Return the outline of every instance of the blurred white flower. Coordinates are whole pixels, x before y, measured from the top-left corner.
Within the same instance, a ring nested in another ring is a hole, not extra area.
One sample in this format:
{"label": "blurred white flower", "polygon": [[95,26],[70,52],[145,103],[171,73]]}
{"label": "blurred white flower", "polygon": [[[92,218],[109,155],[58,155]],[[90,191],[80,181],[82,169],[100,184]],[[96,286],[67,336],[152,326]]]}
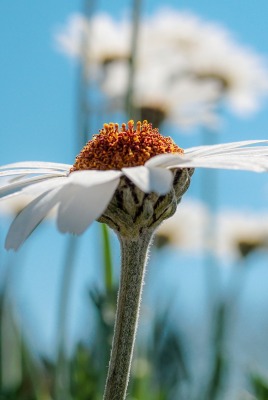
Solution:
{"label": "blurred white flower", "polygon": [[231,210],[219,213],[216,224],[217,226],[216,232],[217,252],[218,256],[235,260],[248,255],[253,251],[262,248],[268,248],[268,213],[260,212],[245,212],[234,210]]}
{"label": "blurred white flower", "polygon": [[0,216],[15,216],[33,200],[32,196],[24,194],[26,195],[17,196],[13,196],[9,198],[4,201],[0,201]]}
{"label": "blurred white flower", "polygon": [[[254,251],[265,248],[268,249],[268,213],[247,212],[243,212],[236,210],[221,211],[212,219],[209,209],[205,204],[197,200],[187,200],[185,199],[172,218],[166,220],[161,224],[156,233],[155,243],[156,247],[160,248],[167,245],[182,250],[199,253],[203,253],[207,251],[211,252],[220,259],[230,262],[236,261],[246,257]],[[213,220],[214,227],[214,231],[213,245],[210,239],[206,234],[209,226]]]}
{"label": "blurred white flower", "polygon": [[[7,198],[3,202],[1,198],[0,201],[0,217],[9,217],[7,218],[13,217],[17,215],[34,200],[35,196],[28,194],[24,193],[26,194],[21,194],[18,196],[14,195]],[[52,209],[46,216],[45,218],[54,218],[56,214],[56,210]],[[1,185],[0,187],[0,192],[1,190]]]}
{"label": "blurred white flower", "polygon": [[[160,119],[168,118],[179,125],[202,125],[215,126],[218,120],[218,106],[225,102],[232,111],[240,115],[246,115],[257,110],[263,97],[268,91],[268,73],[263,59],[254,52],[238,44],[227,30],[216,24],[203,20],[192,14],[169,9],[159,11],[154,15],[141,19],[140,26],[137,56],[135,60],[135,71],[132,103],[140,114],[140,119],[147,118],[146,111],[153,110],[160,115]],[[79,15],[71,17],[67,25],[58,32],[56,40],[60,49],[70,56],[79,57],[83,60],[89,77],[96,79],[97,75],[102,89],[110,98],[120,100],[115,103],[123,107],[129,79],[128,73],[131,54],[131,22],[127,20],[115,21],[106,14],[95,15],[90,21]]]}
{"label": "blurred white flower", "polygon": [[130,27],[128,21],[115,21],[107,14],[96,14],[89,22],[83,15],[75,14],[69,18],[67,25],[57,30],[56,37],[57,48],[69,56],[80,59],[83,61],[88,76],[96,77],[96,73],[106,65],[115,60],[129,59]]}
{"label": "blurred white flower", "polygon": [[231,110],[241,114],[256,111],[263,94],[267,94],[268,88],[268,73],[267,66],[263,58],[251,50],[237,43],[231,33],[221,26],[217,24],[202,20],[196,16],[190,13],[176,11],[167,9],[156,14],[151,20],[156,44],[162,40],[161,46],[165,46],[171,50],[174,54],[180,53],[185,63],[178,63],[177,74],[179,77],[183,72],[195,79],[215,82],[218,86],[218,92],[219,100],[226,99]]}
{"label": "blurred white flower", "polygon": [[205,241],[204,233],[210,221],[209,210],[203,202],[191,199],[185,199],[176,212],[173,217],[166,220],[161,224],[156,233],[155,243],[157,247],[161,247],[165,245],[169,245],[175,248],[182,250],[200,253],[210,246]]}

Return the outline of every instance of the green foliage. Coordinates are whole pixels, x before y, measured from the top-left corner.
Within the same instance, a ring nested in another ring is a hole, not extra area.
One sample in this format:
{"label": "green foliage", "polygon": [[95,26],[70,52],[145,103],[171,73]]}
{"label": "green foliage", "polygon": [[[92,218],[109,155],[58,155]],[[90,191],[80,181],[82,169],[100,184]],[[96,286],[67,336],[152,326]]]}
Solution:
{"label": "green foliage", "polygon": [[77,345],[75,353],[71,362],[71,388],[72,396],[74,400],[85,400],[92,399],[96,400],[101,399],[101,397],[98,386],[99,373],[96,369],[95,364],[92,357],[90,349],[86,346],[81,343]]}
{"label": "green foliage", "polygon": [[250,381],[253,392],[256,397],[257,400],[267,400],[268,398],[268,380],[256,374],[252,374],[250,377]]}
{"label": "green foliage", "polygon": [[[169,322],[167,316],[157,316],[153,324],[152,332],[148,339],[148,343],[142,351],[142,357],[137,356],[137,361],[131,377],[132,384],[129,389],[129,400],[169,400],[174,399],[174,394],[183,380],[187,379],[188,374],[182,348],[181,340],[176,331]],[[71,357],[68,361],[70,376],[70,392],[67,399],[76,400],[101,400],[103,392],[109,359],[112,337],[117,294],[117,289],[115,288],[111,291],[102,292],[96,289],[91,291],[89,297],[95,308],[96,314],[96,332],[90,343],[78,343]],[[0,386],[0,400],[61,400],[54,396],[55,391],[56,361],[37,358],[32,353],[30,347],[17,329],[16,341],[19,345],[21,354],[21,377],[19,382],[9,387]],[[16,347],[13,342],[10,351]]]}
{"label": "green foliage", "polygon": [[226,329],[228,312],[228,308],[225,302],[220,302],[216,308],[215,313],[215,318],[213,326],[214,330],[214,334],[213,341],[211,348],[212,352],[212,363],[211,370],[209,374],[209,380],[206,388],[204,391],[203,400],[216,400],[221,398],[221,392],[226,382],[227,376],[227,361],[225,353]]}
{"label": "green foliage", "polygon": [[[191,377],[186,360],[184,339],[173,324],[173,320],[167,311],[161,313],[157,312],[146,335],[141,342],[137,343],[132,371],[131,382],[129,388],[129,400],[217,400],[222,399],[227,377],[228,367],[225,350],[226,334],[226,321],[228,310],[225,304],[220,304],[215,315],[214,338],[211,347],[213,357],[207,382],[200,390],[197,397],[194,397]],[[69,376],[69,386],[64,400],[101,400],[103,393],[108,366],[112,337],[117,295],[117,288],[107,291],[105,287],[103,291],[96,289],[89,291],[89,300],[94,307],[95,313],[95,327],[93,336],[85,343],[78,343],[71,357],[65,360]],[[9,331],[5,334],[10,343],[8,345],[1,336],[2,361],[0,371],[1,382],[0,391],[0,400],[62,400],[55,392],[57,360],[45,360],[33,354],[30,346],[26,341],[19,329],[11,311],[3,313],[3,307],[1,307],[1,335],[3,335],[3,326],[7,326],[7,320],[3,325],[3,317],[8,320],[9,329],[13,329],[13,335]],[[3,367],[12,358],[12,351],[16,350],[20,355],[17,359],[19,364],[20,374],[16,375],[19,379],[13,380],[13,384],[3,385]],[[256,374],[250,376],[251,389],[258,400],[268,400],[268,382]],[[3,345],[9,346],[9,353],[3,350]],[[9,354],[9,359],[4,358],[5,354]]]}
{"label": "green foliage", "polygon": [[159,400],[166,399],[172,400],[179,391],[181,384],[188,380],[189,374],[183,349],[183,343],[178,331],[169,319],[169,312],[156,315],[156,317],[152,327],[152,335],[149,346],[148,357],[153,373],[153,386],[158,388],[159,395],[158,393]]}

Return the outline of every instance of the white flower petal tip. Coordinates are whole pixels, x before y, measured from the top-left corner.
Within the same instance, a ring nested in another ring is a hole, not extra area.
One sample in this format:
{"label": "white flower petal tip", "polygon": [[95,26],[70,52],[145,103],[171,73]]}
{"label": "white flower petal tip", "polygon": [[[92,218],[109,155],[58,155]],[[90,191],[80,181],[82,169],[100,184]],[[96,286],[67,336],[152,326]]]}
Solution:
{"label": "white flower petal tip", "polygon": [[160,195],[167,194],[171,189],[173,180],[173,176],[172,172],[167,169],[160,168],[156,167],[138,166],[140,167],[123,168],[122,170],[125,176],[129,178],[137,187],[146,193],[154,192]]}
{"label": "white flower petal tip", "polygon": [[62,197],[58,211],[57,224],[59,230],[63,233],[71,233],[79,235],[83,233],[92,223],[102,215],[109,203],[119,183],[120,178],[122,174],[120,171],[83,171],[81,172],[73,173],[70,177],[70,182],[63,189],[61,195]]}

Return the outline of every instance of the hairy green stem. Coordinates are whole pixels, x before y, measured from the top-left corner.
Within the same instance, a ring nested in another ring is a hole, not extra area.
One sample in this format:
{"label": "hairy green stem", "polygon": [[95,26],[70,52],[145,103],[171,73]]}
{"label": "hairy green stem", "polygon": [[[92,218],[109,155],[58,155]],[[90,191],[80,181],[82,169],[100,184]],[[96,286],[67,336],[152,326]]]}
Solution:
{"label": "hairy green stem", "polygon": [[116,318],[114,331],[114,335],[108,373],[103,400],[125,400],[126,394],[135,340],[138,322],[144,276],[147,258],[147,254],[151,238],[151,232],[147,232],[138,237],[132,238],[120,237],[121,251],[121,270],[120,285],[118,297]]}
{"label": "hairy green stem", "polygon": [[112,291],[113,287],[113,274],[112,257],[111,246],[110,237],[108,229],[109,229],[105,224],[101,224],[102,236],[103,244],[104,264],[104,276],[106,292],[109,293]]}

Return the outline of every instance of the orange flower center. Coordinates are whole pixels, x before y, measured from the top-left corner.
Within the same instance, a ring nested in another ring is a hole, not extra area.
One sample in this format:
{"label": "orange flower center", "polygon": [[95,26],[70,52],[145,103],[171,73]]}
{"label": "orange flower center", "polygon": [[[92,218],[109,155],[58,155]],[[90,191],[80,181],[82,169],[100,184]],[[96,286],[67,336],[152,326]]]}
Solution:
{"label": "orange flower center", "polygon": [[76,158],[76,160],[70,172],[81,170],[120,170],[125,167],[132,167],[144,165],[146,161],[156,155],[168,153],[178,153],[182,154],[183,150],[175,144],[171,138],[162,136],[159,131],[146,121],[136,123],[136,128],[134,128],[134,120],[129,120],[128,125],[122,124],[120,131],[118,124],[111,123],[105,124],[98,134],[93,136],[93,139],[88,142]]}

